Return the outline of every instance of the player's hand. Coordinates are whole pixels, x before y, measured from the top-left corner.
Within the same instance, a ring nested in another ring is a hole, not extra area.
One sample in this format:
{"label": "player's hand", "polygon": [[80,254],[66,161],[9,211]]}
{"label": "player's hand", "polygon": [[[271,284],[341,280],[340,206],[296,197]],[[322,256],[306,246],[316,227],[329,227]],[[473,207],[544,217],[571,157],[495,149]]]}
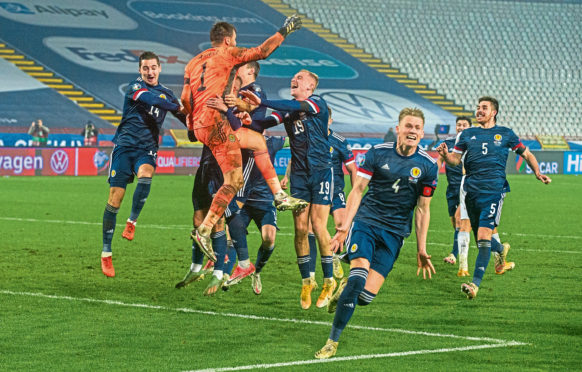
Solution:
{"label": "player's hand", "polygon": [[258,105],[260,105],[262,101],[261,100],[257,95],[250,91],[246,90],[243,90],[238,93],[243,96],[246,100],[248,102],[252,105],[260,106]]}
{"label": "player's hand", "polygon": [[336,233],[330,242],[330,247],[333,253],[341,252],[345,242],[347,235],[348,230],[340,226],[336,229]]}
{"label": "player's hand", "polygon": [[288,17],[287,17],[282,27],[280,28],[278,32],[284,37],[286,37],[291,33],[301,28],[302,24],[301,18],[296,14],[294,14]]}
{"label": "player's hand", "polygon": [[231,93],[224,96],[224,101],[228,107],[232,107],[236,106],[237,101],[237,97],[236,95]]}
{"label": "player's hand", "polygon": [[432,263],[430,259],[432,257],[425,252],[418,252],[417,255],[417,266],[418,264],[417,272],[417,276],[418,276],[422,268],[423,275],[423,279],[426,279],[426,276],[427,272],[428,274],[429,279],[432,279],[431,270],[433,274],[434,273],[437,273],[436,272]]}
{"label": "player's hand", "polygon": [[228,110],[228,106],[225,103],[223,99],[218,96],[216,96],[216,97],[208,99],[206,102],[206,106],[214,109],[224,113]]}
{"label": "player's hand", "polygon": [[286,175],[281,179],[280,183],[281,187],[283,190],[287,190],[288,184],[288,177]]}
{"label": "player's hand", "polygon": [[236,117],[240,119],[242,124],[247,126],[251,124],[252,123],[252,119],[249,113],[245,111],[237,111],[235,114]]}
{"label": "player's hand", "polygon": [[448,152],[448,147],[445,142],[442,142],[436,149],[436,150],[442,157],[446,159]]}
{"label": "player's hand", "polygon": [[540,173],[541,174],[536,174],[536,178],[545,184],[548,184],[552,182],[551,178],[545,175]]}

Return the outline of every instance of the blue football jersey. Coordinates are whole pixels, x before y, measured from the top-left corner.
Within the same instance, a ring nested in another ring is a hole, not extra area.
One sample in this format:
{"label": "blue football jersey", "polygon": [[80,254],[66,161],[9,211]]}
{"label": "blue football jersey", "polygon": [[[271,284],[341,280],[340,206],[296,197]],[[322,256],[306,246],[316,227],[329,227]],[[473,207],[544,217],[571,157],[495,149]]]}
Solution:
{"label": "blue football jersey", "polygon": [[413,155],[406,157],[397,153],[393,143],[384,143],[376,145],[365,153],[364,163],[358,168],[358,175],[369,179],[368,190],[363,199],[354,219],[379,228],[385,229],[403,237],[409,236],[411,232],[413,213],[420,196],[432,196],[437,184],[438,168],[435,160],[419,147]]}
{"label": "blue football jersey", "polygon": [[344,191],[345,183],[343,169],[342,165],[345,164],[347,165],[355,162],[355,158],[347,141],[344,137],[330,130],[329,139],[332,152],[332,158],[334,185],[334,192]]}
{"label": "blue football jersey", "polygon": [[140,96],[146,94],[151,94],[164,100],[175,103],[179,106],[179,102],[171,90],[160,84],[154,87],[147,85],[140,77],[130,83],[124,98],[124,102],[122,119],[113,139],[115,145],[151,149],[157,149],[161,127],[168,111],[152,105],[145,104],[139,100]]}
{"label": "blue football jersey", "polygon": [[292,164],[291,171],[297,174],[310,174],[311,171],[327,169],[331,168],[331,150],[328,138],[328,122],[329,114],[325,100],[316,95],[312,95],[306,101],[310,107],[309,112],[298,111],[290,112],[283,112],[275,111],[271,114],[276,118],[278,123],[284,123],[290,142],[290,146],[292,158]]}
{"label": "blue football jersey", "polygon": [[463,162],[465,171],[464,191],[472,193],[499,193],[508,191],[508,187],[505,169],[509,150],[514,151],[523,146],[517,135],[509,128],[495,125],[494,127],[486,129],[482,127],[472,127],[465,130],[459,135],[455,144],[453,151],[464,155]]}
{"label": "blue football jersey", "polygon": [[[272,204],[274,199],[271,191],[260,171],[254,162],[254,158],[250,158],[250,163],[252,160],[252,168],[249,174],[245,174],[245,188],[247,188],[248,192],[246,196],[247,204],[254,204],[258,203],[267,204]],[[266,138],[268,150],[272,164],[274,161],[276,153],[284,147],[286,138],[279,136],[267,136]]]}
{"label": "blue football jersey", "polygon": [[[459,193],[461,182],[463,175],[463,165],[451,166],[445,162],[445,167],[446,175],[448,183],[447,190],[447,194],[453,195]],[[456,143],[456,137],[448,137],[444,142],[446,143],[449,152],[453,152],[455,141]]]}
{"label": "blue football jersey", "polygon": [[[244,90],[249,91],[253,93],[259,97],[261,101],[267,98],[266,94],[263,90],[260,85],[255,82],[253,82],[240,89],[241,91]],[[263,106],[260,106],[254,110],[250,112],[252,120],[260,120],[264,119],[266,115],[267,107]],[[239,97],[243,97],[240,94]]]}

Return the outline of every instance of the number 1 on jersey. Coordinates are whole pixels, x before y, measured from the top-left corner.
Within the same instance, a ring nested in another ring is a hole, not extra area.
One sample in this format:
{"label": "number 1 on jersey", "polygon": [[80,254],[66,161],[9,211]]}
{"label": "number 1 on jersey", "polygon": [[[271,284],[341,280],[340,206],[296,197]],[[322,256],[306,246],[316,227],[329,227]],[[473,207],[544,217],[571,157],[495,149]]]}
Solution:
{"label": "number 1 on jersey", "polygon": [[206,68],[206,64],[205,62],[202,66],[202,73],[200,77],[200,81],[201,85],[200,86],[197,90],[198,92],[203,91],[207,88],[204,85],[204,77]]}

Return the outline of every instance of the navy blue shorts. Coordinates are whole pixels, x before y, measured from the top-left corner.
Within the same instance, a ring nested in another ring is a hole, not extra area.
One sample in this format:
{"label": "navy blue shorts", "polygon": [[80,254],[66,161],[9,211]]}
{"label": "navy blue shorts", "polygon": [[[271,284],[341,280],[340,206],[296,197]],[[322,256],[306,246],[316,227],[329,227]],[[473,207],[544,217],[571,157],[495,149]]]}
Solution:
{"label": "navy blue shorts", "polygon": [[156,166],[157,150],[154,149],[150,150],[139,148],[120,146],[115,146],[112,153],[108,181],[111,187],[115,187],[126,188],[127,184],[132,183],[135,175],[137,175],[140,166],[144,164],[152,165],[155,170]]}
{"label": "navy blue shorts", "polygon": [[275,206],[271,203],[262,202],[262,203],[246,203],[239,213],[243,220],[244,225],[248,227],[252,219],[254,222],[260,231],[264,225],[271,225],[277,228],[277,214]]}
{"label": "navy blue shorts", "polygon": [[342,191],[338,191],[340,192],[336,192],[333,196],[331,209],[329,213],[333,213],[336,209],[346,208],[346,200],[345,193]]}
{"label": "navy blue shorts", "polygon": [[384,229],[369,225],[360,221],[354,221],[346,240],[346,249],[350,260],[361,257],[367,259],[370,263],[370,268],[382,275],[386,277],[392,269],[402,247],[404,238],[389,231]]}
{"label": "navy blue shorts", "polygon": [[446,197],[448,206],[448,212],[450,217],[452,217],[455,215],[456,211],[460,204],[460,197],[459,193],[453,194],[446,193]]}
{"label": "navy blue shorts", "polygon": [[310,175],[298,174],[291,173],[290,177],[291,191],[291,196],[302,199],[312,204],[329,205],[332,203],[333,187],[333,174],[331,169],[326,169],[322,170],[314,171]]}
{"label": "navy blue shorts", "polygon": [[465,203],[473,231],[477,231],[479,227],[493,229],[499,225],[503,203],[505,197],[505,193],[497,193],[472,195],[468,192],[465,196]]}
{"label": "navy blue shorts", "polygon": [[194,180],[194,184],[192,192],[192,201],[194,210],[204,210],[209,209],[214,195],[223,183],[223,177],[220,168],[215,164],[202,164],[198,169]]}

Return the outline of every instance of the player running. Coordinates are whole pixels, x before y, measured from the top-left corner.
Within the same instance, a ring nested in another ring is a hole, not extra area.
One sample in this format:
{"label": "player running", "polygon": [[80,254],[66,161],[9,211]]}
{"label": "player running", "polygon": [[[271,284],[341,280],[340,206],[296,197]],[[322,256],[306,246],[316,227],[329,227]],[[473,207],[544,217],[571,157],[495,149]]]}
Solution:
{"label": "player running", "polygon": [[[446,195],[448,210],[452,225],[455,230],[454,235],[453,247],[451,252],[448,256],[444,258],[444,262],[454,265],[456,264],[457,256],[459,257],[459,270],[456,276],[469,276],[467,259],[470,240],[470,223],[467,217],[464,219],[460,216],[467,214],[461,212],[460,199],[460,192],[461,182],[463,175],[463,165],[451,166],[445,163],[445,168],[448,185],[446,191]],[[444,141],[447,145],[450,151],[452,151],[458,134],[471,126],[471,120],[469,117],[461,116],[456,118],[456,130],[457,136],[448,138]],[[437,160],[439,170],[444,159],[440,156]]]}
{"label": "player running", "polygon": [[[366,153],[364,163],[359,167],[353,188],[347,200],[346,215],[332,241],[332,249],[337,252],[346,240],[347,255],[350,261],[350,273],[348,279],[341,282],[328,307],[328,311],[335,312],[333,323],[329,338],[323,348],[315,353],[315,357],[319,359],[329,358],[336,354],[340,335],[353,314],[357,305],[366,306],[374,299],[399,255],[404,239],[411,234],[412,217],[415,212],[415,227],[417,243],[417,276],[422,269],[425,280],[427,272],[430,279],[435,270],[426,249],[426,241],[430,217],[430,202],[437,184],[438,168],[434,159],[417,145],[424,136],[424,113],[419,109],[404,108],[399,115],[399,122],[396,128],[397,142],[376,145]],[[369,191],[361,199],[367,186]]]}
{"label": "player running", "polygon": [[125,95],[122,119],[113,139],[115,146],[113,151],[109,175],[110,192],[103,218],[103,248],[101,258],[101,266],[103,274],[109,277],[115,276],[115,272],[112,262],[112,254],[111,245],[116,223],[116,217],[125,194],[127,184],[132,182],[136,174],[138,179],[133,196],[133,201],[131,213],[122,236],[129,240],[133,240],[137,220],[150,192],[152,178],[155,171],[160,131],[168,110],[185,124],[185,116],[180,110],[180,104],[172,91],[159,83],[159,75],[161,71],[161,67],[158,56],[154,53],[149,51],[141,54],[139,58],[139,71],[141,76],[129,84],[128,90]]}
{"label": "player running", "polygon": [[442,143],[437,150],[447,163],[453,166],[457,165],[462,161],[466,172],[461,189],[461,203],[465,205],[471,224],[472,230],[477,232],[477,245],[479,250],[475,265],[475,269],[472,282],[462,284],[461,290],[471,299],[475,298],[490,259],[491,251],[495,252],[495,270],[498,275],[514,267],[513,263],[506,262],[508,247],[504,248],[496,239],[492,239],[493,230],[499,223],[505,193],[510,191],[506,178],[505,170],[509,149],[513,150],[524,159],[533,171],[537,179],[546,184],[552,182],[550,178],[540,173],[539,166],[536,158],[521,142],[515,133],[509,128],[496,125],[496,117],[499,110],[498,101],[492,97],[480,97],[476,112],[476,119],[479,126],[466,129],[458,137],[452,153],[448,153],[448,147],[446,143]]}
{"label": "player running", "polygon": [[248,49],[236,47],[236,28],[227,22],[218,22],[211,28],[210,35],[212,47],[200,53],[189,62],[185,69],[184,87],[181,99],[188,115],[188,124],[189,132],[194,132],[197,139],[209,147],[214,155],[223,173],[224,183],[215,195],[207,215],[202,223],[196,230],[193,237],[203,251],[212,261],[216,260],[210,238],[210,232],[243,183],[242,170],[242,162],[240,148],[255,150],[255,160],[274,196],[275,202],[280,210],[301,208],[306,204],[302,201],[288,196],[281,188],[278,178],[270,161],[263,136],[242,127],[237,137],[233,132],[224,115],[206,105],[208,99],[232,93],[233,80],[238,66],[247,62],[266,58],[282,43],[287,35],[301,27],[301,19],[295,15],[287,18],[282,28],[258,47]]}

